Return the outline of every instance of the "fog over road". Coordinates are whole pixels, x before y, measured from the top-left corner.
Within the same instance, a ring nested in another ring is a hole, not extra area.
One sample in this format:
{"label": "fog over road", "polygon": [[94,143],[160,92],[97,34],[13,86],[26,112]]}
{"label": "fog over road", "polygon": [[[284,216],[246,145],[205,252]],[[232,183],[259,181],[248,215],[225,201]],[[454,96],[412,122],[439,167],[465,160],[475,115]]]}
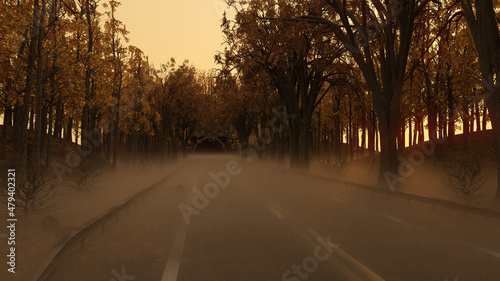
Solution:
{"label": "fog over road", "polygon": [[288,172],[274,164],[255,161],[250,163],[235,155],[214,155],[190,155],[163,185],[151,192],[86,238],[84,245],[74,247],[55,269],[48,280],[117,280],[199,281],[286,280],[378,280],[451,281],[500,280],[500,223],[496,221],[430,206],[364,190],[349,188],[335,182],[295,172]]}

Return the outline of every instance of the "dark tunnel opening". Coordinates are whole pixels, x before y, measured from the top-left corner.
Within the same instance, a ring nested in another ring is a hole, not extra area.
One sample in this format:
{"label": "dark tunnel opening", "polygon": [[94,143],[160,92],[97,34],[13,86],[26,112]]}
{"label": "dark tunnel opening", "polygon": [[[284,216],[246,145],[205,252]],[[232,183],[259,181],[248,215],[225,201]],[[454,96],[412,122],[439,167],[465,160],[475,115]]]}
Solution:
{"label": "dark tunnel opening", "polygon": [[226,151],[226,149],[220,140],[208,138],[199,141],[195,146],[193,150],[194,153],[221,153]]}

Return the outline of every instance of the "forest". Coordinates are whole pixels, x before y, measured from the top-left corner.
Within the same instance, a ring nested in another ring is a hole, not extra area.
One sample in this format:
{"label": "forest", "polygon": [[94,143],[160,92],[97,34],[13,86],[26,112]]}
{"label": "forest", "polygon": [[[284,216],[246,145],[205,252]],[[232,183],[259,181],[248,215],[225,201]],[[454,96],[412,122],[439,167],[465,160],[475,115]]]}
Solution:
{"label": "forest", "polygon": [[[213,56],[220,69],[198,69],[187,61],[180,63],[173,59],[155,68],[140,48],[129,44],[126,23],[115,17],[121,2],[112,0],[1,0],[0,5],[0,108],[1,115],[0,150],[1,165],[4,169],[15,167],[20,200],[25,210],[35,210],[52,187],[49,182],[73,177],[83,185],[89,175],[106,165],[112,169],[122,162],[155,159],[167,161],[201,150],[204,142],[216,143],[221,152],[238,152],[249,158],[267,158],[280,163],[289,163],[291,169],[308,169],[314,159],[339,167],[355,159],[370,157],[378,168],[378,185],[388,188],[402,180],[401,163],[409,148],[436,147],[442,150],[459,142],[467,147],[476,140],[468,135],[478,134],[487,141],[488,155],[471,152],[466,161],[473,164],[488,159],[496,164],[496,203],[500,202],[500,4],[498,0],[346,0],[226,0],[227,8],[234,16],[225,16],[220,20],[224,38],[221,51]],[[436,151],[429,158],[440,156]]]}

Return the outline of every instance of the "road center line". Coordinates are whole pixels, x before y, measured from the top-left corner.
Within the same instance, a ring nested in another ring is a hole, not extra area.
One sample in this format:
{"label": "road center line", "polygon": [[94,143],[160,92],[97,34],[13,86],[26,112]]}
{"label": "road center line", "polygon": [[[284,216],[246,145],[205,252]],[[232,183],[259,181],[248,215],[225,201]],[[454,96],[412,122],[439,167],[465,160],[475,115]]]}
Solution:
{"label": "road center line", "polygon": [[273,213],[274,215],[280,219],[284,219],[285,217],[282,213],[275,208],[269,205],[267,205],[267,209]]}
{"label": "road center line", "polygon": [[[385,281],[380,276],[339,248],[341,244],[333,244],[332,251],[336,254],[337,258],[332,255],[330,255],[328,259],[336,269],[340,270],[345,277],[353,281],[367,280],[374,281]],[[296,229],[295,233],[304,240],[314,245],[319,237],[324,241],[328,240],[313,229],[306,226],[305,231]],[[282,214],[287,212],[283,211],[279,211],[278,209],[282,209],[279,205],[267,204],[265,207],[280,219],[286,219],[286,215]],[[293,220],[289,222],[296,224]],[[343,261],[340,263],[338,259]],[[314,240],[310,237],[314,237]]]}
{"label": "road center line", "polygon": [[[381,213],[379,213],[377,214],[385,218],[393,221],[399,223],[406,223],[402,220],[388,215]],[[357,208],[368,212],[372,212],[371,210],[365,207],[355,204],[349,203],[353,206]],[[348,203],[344,200],[340,199],[336,197],[331,196],[330,199],[340,202],[344,202]]]}
{"label": "road center line", "polygon": [[[187,233],[187,224],[182,224],[177,232],[171,248],[168,260],[162,277],[161,281],[176,281],[177,279],[181,261],[182,257],[183,249]],[[194,193],[191,193],[187,202],[191,202],[193,197],[194,197]]]}
{"label": "road center line", "polygon": [[174,240],[164,272],[161,281],[176,281],[177,279],[179,269],[181,261],[187,230],[186,226],[183,225],[178,231]]}
{"label": "road center line", "polygon": [[483,252],[495,257],[500,258],[500,253],[493,251],[483,247],[468,243],[464,243],[468,246],[479,251]]}
{"label": "road center line", "polygon": [[402,223],[404,222],[400,219],[387,215],[386,215],[382,213],[377,213],[381,216],[387,219],[394,221],[398,223]]}

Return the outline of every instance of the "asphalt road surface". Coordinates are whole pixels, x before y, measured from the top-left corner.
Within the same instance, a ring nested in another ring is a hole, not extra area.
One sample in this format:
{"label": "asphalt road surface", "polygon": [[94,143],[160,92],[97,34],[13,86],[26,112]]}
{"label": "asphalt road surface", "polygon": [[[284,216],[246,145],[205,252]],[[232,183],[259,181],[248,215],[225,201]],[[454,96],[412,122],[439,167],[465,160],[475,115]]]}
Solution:
{"label": "asphalt road surface", "polygon": [[162,186],[154,190],[86,238],[85,243],[72,249],[49,276],[48,280],[157,281],[180,281],[309,280],[327,281],[354,280],[475,281],[500,280],[500,222],[419,203],[411,202],[390,196],[351,188],[327,180],[289,172],[272,164],[250,163],[237,156],[219,155],[200,155],[190,157]]}

